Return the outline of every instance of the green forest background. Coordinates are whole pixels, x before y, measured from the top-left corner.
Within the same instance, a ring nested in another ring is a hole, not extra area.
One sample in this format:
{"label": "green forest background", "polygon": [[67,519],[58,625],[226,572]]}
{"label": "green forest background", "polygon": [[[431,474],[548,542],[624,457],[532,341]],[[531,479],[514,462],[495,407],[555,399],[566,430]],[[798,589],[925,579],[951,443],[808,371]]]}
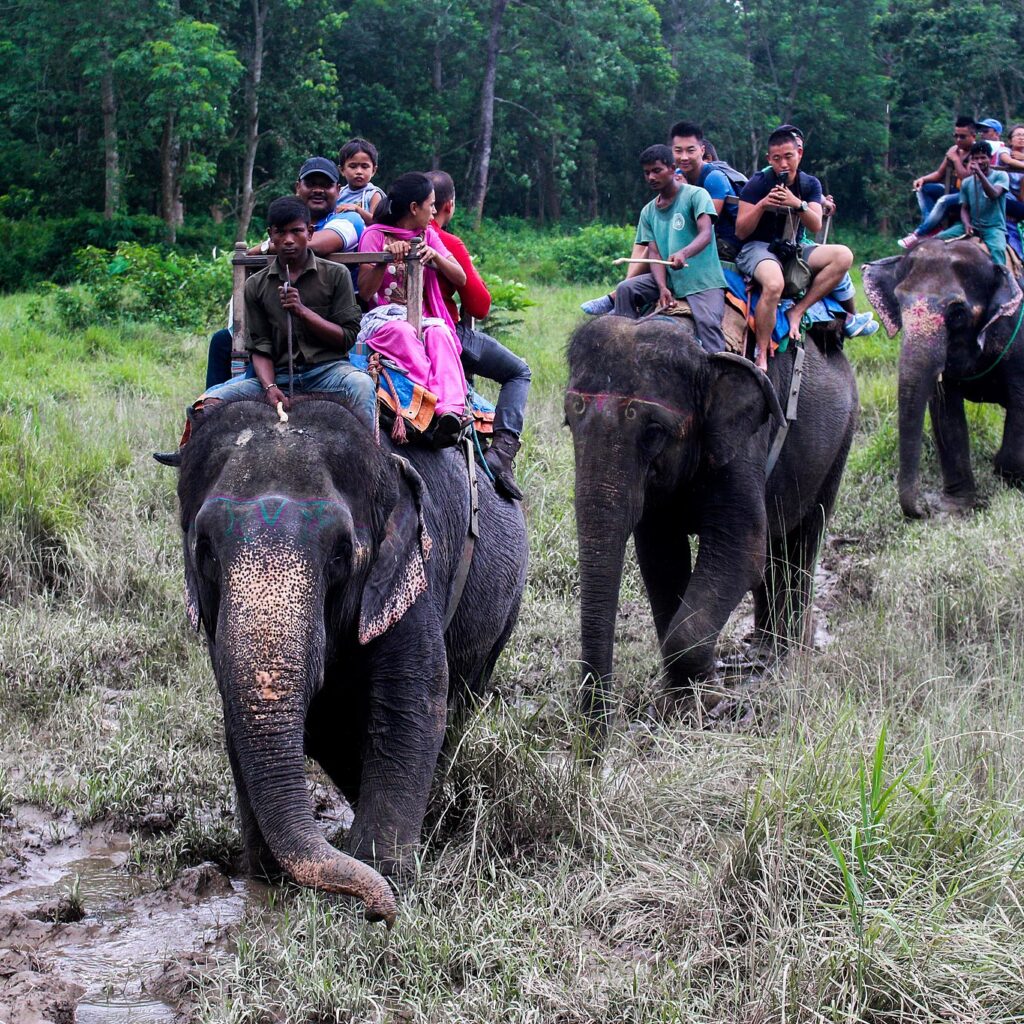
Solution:
{"label": "green forest background", "polygon": [[[309,153],[335,156],[349,135],[368,136],[380,149],[379,185],[410,168],[444,167],[456,180],[467,218],[512,216],[540,223],[631,222],[644,197],[635,157],[681,116],[701,122],[722,156],[747,173],[760,162],[767,133],[780,122],[797,122],[807,134],[806,166],[838,197],[842,223],[883,230],[905,226],[914,211],[908,183],[938,163],[956,113],[998,117],[1008,129],[1024,106],[1020,45],[1024,37],[1024,6],[984,0],[844,0],[783,5],[762,0],[433,0],[157,0],[151,3],[37,0],[3,5],[0,46],[0,248],[20,254],[3,260],[1,281],[9,289],[38,280],[57,254],[87,243],[175,241],[194,250],[256,234],[268,198],[290,188],[297,165]],[[41,220],[54,221],[42,245],[29,239]]]}

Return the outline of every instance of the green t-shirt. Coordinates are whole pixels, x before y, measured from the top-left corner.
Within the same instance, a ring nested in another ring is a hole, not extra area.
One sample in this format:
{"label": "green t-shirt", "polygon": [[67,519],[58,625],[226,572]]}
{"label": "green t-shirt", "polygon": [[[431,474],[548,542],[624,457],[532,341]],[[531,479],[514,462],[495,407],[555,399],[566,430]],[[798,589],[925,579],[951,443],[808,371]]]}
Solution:
{"label": "green t-shirt", "polygon": [[[638,245],[655,242],[661,255],[665,259],[693,240],[698,232],[697,217],[706,212],[714,221],[717,216],[710,196],[706,190],[683,182],[670,207],[659,209],[654,199],[641,210],[635,241]],[[669,286],[675,298],[683,298],[692,293],[726,287],[713,232],[708,245],[699,253],[690,257],[685,268],[678,270],[667,268]]]}
{"label": "green t-shirt", "polygon": [[989,182],[994,186],[1002,186],[1004,190],[998,200],[991,200],[984,191],[974,175],[969,176],[961,185],[960,190],[961,202],[966,206],[973,226],[980,228],[992,228],[1001,227],[1005,229],[1006,223],[1005,207],[1009,186],[1009,178],[1006,172],[998,170],[990,170],[988,177]]}

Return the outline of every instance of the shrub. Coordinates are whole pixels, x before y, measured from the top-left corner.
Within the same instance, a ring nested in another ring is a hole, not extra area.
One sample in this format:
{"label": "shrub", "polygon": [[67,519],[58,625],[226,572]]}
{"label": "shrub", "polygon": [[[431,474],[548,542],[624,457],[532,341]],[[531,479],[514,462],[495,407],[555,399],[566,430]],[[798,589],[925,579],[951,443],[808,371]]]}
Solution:
{"label": "shrub", "polygon": [[489,333],[499,335],[522,323],[523,319],[514,314],[536,304],[528,296],[526,284],[513,280],[506,280],[494,275],[489,277],[486,283],[492,299],[490,312],[483,322],[484,329]]}
{"label": "shrub", "polygon": [[134,243],[120,243],[113,255],[100,248],[89,246],[75,252],[75,275],[80,284],[77,288],[62,289],[57,295],[55,307],[62,325],[68,329],[80,329],[88,325],[128,321],[151,321],[171,327],[203,331],[220,315],[231,287],[228,258],[207,259]]}
{"label": "shrub", "polygon": [[582,229],[574,236],[556,241],[552,246],[552,256],[559,267],[562,278],[568,282],[591,283],[602,283],[620,278],[625,275],[611,263],[614,259],[630,255],[635,236],[635,228],[603,225],[592,225]]}

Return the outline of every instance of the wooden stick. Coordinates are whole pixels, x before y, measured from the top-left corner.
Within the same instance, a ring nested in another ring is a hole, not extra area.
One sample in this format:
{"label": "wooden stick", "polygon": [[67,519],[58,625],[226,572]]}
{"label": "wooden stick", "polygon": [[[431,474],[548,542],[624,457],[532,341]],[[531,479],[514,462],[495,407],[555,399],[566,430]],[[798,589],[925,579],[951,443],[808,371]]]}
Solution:
{"label": "wooden stick", "polygon": [[630,263],[651,264],[658,264],[666,266],[673,266],[670,262],[662,259],[642,258],[618,258],[613,261],[613,265],[618,265]]}

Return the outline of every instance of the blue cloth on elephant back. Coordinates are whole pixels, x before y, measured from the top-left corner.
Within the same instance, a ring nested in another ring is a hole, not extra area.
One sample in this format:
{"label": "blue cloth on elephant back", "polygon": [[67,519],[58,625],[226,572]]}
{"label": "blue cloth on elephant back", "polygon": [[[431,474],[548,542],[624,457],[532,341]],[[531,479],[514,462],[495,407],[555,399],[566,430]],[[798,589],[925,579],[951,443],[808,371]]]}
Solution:
{"label": "blue cloth on elephant back", "polygon": [[[810,306],[803,319],[812,323],[830,322],[838,317],[845,316],[845,312],[840,304],[829,295]],[[777,343],[779,351],[786,351],[789,343],[789,326],[785,314],[795,303],[790,299],[784,299],[779,302],[773,334],[773,340]],[[723,264],[727,287],[730,292],[744,302],[747,300],[746,284],[741,274],[730,265]],[[753,316],[761,293],[756,290],[751,290],[749,315]]]}
{"label": "blue cloth on elephant back", "polygon": [[[388,361],[387,369],[403,411],[407,419],[415,422],[419,401],[419,394],[424,394],[436,400],[433,395],[420,385],[415,384],[406,373]],[[470,386],[468,395],[477,430],[486,433],[490,433],[495,406]],[[348,359],[353,365],[362,370],[367,370],[371,348],[364,342],[358,342],[348,353]],[[378,390],[378,397],[383,389],[383,381]],[[434,401],[430,401],[430,409],[434,407]]]}

